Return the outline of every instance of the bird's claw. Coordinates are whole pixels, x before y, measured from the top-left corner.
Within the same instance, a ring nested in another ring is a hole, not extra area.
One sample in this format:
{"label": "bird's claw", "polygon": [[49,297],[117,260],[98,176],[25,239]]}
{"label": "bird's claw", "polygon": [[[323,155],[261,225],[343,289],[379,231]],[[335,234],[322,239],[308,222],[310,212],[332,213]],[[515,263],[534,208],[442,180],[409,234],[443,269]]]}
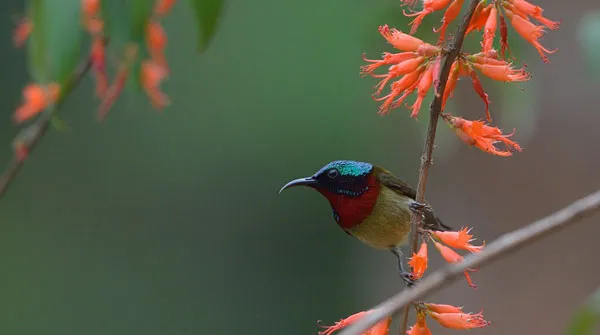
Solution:
{"label": "bird's claw", "polygon": [[414,201],[415,202],[413,202],[409,204],[409,208],[416,213],[419,214],[423,215],[432,211],[431,207],[427,204]]}
{"label": "bird's claw", "polygon": [[399,273],[401,274],[400,275],[405,284],[409,287],[412,287],[416,282],[416,281],[413,276],[412,273],[404,271],[403,271]]}

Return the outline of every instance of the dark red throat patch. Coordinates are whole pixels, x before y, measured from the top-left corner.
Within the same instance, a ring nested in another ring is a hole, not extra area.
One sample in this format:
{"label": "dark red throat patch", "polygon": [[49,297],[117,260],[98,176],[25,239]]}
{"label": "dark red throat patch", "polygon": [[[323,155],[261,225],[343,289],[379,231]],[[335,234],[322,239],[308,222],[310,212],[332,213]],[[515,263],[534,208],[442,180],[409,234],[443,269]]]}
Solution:
{"label": "dark red throat patch", "polygon": [[320,193],[327,198],[335,212],[339,216],[339,220],[336,221],[340,227],[346,229],[360,224],[371,214],[376,203],[380,190],[380,186],[375,176],[371,175],[368,180],[368,189],[363,193],[360,196],[354,197],[336,193],[326,189],[316,188]]}

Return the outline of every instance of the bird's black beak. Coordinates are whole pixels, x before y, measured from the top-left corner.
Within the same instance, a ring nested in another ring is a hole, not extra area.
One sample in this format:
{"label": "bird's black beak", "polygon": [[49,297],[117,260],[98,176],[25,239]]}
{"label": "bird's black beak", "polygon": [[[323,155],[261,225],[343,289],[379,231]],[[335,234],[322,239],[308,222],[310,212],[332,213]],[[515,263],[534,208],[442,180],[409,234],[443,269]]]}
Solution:
{"label": "bird's black beak", "polygon": [[318,184],[318,183],[314,178],[310,177],[305,177],[307,178],[301,178],[293,180],[284,185],[279,191],[279,193],[280,193],[286,189],[293,187],[300,186],[313,186]]}

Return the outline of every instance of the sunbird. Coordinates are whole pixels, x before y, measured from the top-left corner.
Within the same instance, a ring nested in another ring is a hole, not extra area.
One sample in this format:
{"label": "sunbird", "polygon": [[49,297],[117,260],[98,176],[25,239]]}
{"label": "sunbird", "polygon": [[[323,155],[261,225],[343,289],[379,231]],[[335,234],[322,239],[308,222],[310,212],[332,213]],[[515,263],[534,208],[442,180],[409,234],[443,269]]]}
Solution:
{"label": "sunbird", "polygon": [[403,254],[401,247],[405,245],[411,230],[411,212],[415,211],[423,216],[423,228],[436,231],[446,231],[452,229],[435,216],[432,209],[427,203],[423,204],[416,201],[416,190],[408,184],[399,179],[386,169],[369,163],[347,160],[337,160],[327,164],[310,177],[301,178],[290,181],[281,188],[279,193],[286,189],[297,186],[307,186],[316,190],[324,196],[329,202],[333,211],[333,217],[337,224],[348,234],[355,237],[364,243],[376,249],[390,250],[397,258],[400,274],[405,283],[411,286],[414,282],[410,273],[405,270],[403,264]]}

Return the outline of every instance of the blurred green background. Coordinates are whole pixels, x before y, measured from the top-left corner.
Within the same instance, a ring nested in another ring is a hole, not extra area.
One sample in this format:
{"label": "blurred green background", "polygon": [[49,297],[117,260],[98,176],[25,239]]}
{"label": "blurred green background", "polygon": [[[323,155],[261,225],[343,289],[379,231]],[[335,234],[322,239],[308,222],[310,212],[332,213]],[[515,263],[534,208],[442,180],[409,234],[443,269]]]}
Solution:
{"label": "blurred green background", "polygon": [[[396,0],[364,1],[321,1],[229,0],[211,45],[203,55],[197,52],[195,24],[184,0],[177,4],[164,24],[169,36],[168,57],[173,74],[163,87],[174,103],[162,113],[154,111],[144,96],[123,95],[103,124],[96,121],[92,78],[87,78],[66,103],[60,114],[70,129],[65,132],[50,131],[28,161],[0,205],[0,334],[112,334],[316,334],[318,319],[326,324],[368,308],[401,289],[392,254],[370,249],[343,233],[333,222],[327,202],[311,190],[296,190],[278,196],[277,191],[287,180],[307,175],[333,159],[355,159],[381,164],[415,185],[427,115],[425,106],[417,123],[402,108],[385,117],[376,116],[377,105],[370,97],[375,80],[358,76],[363,51],[370,59],[391,48],[376,30],[382,23],[404,29],[407,23]],[[472,225],[477,236],[486,241],[529,222],[599,187],[598,83],[588,79],[576,36],[581,15],[598,4],[591,0],[576,6],[557,2],[544,4],[548,18],[564,20],[560,31],[548,33],[543,45],[561,50],[544,66],[533,48],[512,37],[511,44],[534,74],[532,83],[515,87],[483,81],[492,99],[492,112],[499,127],[518,130],[515,137],[526,150],[508,160],[467,148],[442,124],[427,198],[452,226]],[[542,242],[473,275],[480,289],[475,293],[461,280],[428,300],[461,305],[476,313],[482,307],[493,324],[477,334],[558,334],[568,322],[570,313],[600,281],[595,240],[600,227],[597,219]],[[0,43],[2,62],[0,143],[7,143],[0,153],[3,162],[11,156],[10,142],[19,129],[9,121],[21,98],[20,91],[28,81],[24,50],[13,48],[11,33],[23,10],[23,1],[0,1]],[[448,110],[470,118],[483,117],[483,105],[464,79]],[[425,21],[419,36],[429,39],[431,25],[438,25],[439,14]],[[451,333],[433,325],[435,334]]]}

